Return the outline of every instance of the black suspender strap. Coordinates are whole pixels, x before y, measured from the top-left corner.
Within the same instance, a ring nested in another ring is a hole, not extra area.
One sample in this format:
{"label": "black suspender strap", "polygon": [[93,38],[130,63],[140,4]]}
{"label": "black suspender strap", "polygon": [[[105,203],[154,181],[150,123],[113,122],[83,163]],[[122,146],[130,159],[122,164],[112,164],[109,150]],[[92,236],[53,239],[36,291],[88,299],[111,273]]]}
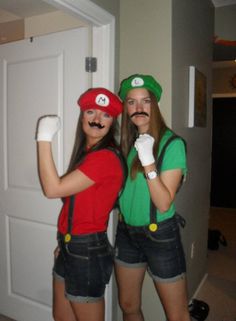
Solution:
{"label": "black suspender strap", "polygon": [[73,195],[71,196],[70,197],[69,209],[68,220],[68,231],[65,235],[64,237],[64,241],[67,243],[70,242],[71,238],[72,226],[73,217],[74,209],[74,204],[75,196]]}
{"label": "black suspender strap", "polygon": [[[73,223],[74,205],[75,199],[75,195],[71,195],[73,196],[70,196],[69,210],[68,219],[68,231],[65,235],[64,237],[64,241],[67,243],[70,242],[71,238],[72,228]],[[127,168],[126,163],[121,153],[117,148],[109,146],[105,148],[113,152],[114,152],[119,159],[122,167],[123,173],[123,185],[124,185],[127,175]],[[115,206],[117,205],[116,203]],[[117,201],[116,202],[117,204]]]}
{"label": "black suspender strap", "polygon": [[[184,143],[185,148],[186,150],[186,142],[179,136],[175,134],[173,134],[166,142],[161,151],[161,152],[156,161],[156,167],[159,174],[161,169],[161,168],[165,152],[168,146],[173,140],[177,139],[181,139]],[[156,208],[151,198],[150,199],[150,219],[149,230],[153,232],[155,232],[158,228],[156,213]]]}

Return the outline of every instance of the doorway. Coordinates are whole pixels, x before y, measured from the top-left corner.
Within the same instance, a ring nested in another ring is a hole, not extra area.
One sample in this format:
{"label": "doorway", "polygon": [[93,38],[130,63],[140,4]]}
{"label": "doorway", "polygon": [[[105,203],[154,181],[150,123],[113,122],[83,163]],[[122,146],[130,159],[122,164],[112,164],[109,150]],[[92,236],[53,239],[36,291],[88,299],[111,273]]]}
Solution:
{"label": "doorway", "polygon": [[212,164],[211,187],[211,206],[213,207],[236,208],[236,182],[234,178],[236,177],[236,125],[236,98],[213,98],[213,123],[212,146]]}

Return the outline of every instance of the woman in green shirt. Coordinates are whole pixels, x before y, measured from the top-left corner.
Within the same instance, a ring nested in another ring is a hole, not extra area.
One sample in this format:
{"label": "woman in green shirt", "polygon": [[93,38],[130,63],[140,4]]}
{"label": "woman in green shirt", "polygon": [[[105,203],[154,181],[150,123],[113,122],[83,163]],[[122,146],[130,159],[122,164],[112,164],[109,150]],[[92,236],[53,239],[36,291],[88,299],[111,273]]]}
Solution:
{"label": "woman in green shirt", "polygon": [[121,83],[120,94],[124,107],[122,119],[121,148],[127,160],[128,170],[128,177],[119,201],[121,214],[117,230],[116,243],[115,270],[119,293],[119,299],[124,321],[145,321],[141,308],[141,294],[143,281],[146,269],[154,281],[154,285],[162,303],[168,321],[190,321],[186,285],[186,264],[179,231],[179,223],[183,223],[183,219],[176,213],[174,201],[176,193],[187,170],[185,145],[180,136],[174,138],[167,147],[165,145],[174,134],[166,125],[159,109],[158,103],[161,97],[162,89],[158,82],[151,75],[132,75]]}

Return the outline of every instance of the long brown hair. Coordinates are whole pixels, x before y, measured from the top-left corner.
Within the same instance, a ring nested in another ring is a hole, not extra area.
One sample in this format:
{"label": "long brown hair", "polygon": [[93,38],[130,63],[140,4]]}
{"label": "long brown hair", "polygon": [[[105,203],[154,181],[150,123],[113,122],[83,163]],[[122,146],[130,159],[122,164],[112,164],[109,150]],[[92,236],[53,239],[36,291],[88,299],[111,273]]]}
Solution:
{"label": "long brown hair", "polygon": [[[80,164],[83,160],[88,151],[86,151],[86,135],[83,130],[82,125],[83,111],[81,111],[78,121],[76,131],[74,144],[71,157],[68,168],[66,172],[66,174],[74,170],[76,166]],[[89,150],[89,152],[91,152],[95,150],[98,150],[111,146],[117,147],[118,145],[116,141],[115,137],[117,134],[118,130],[118,126],[117,119],[113,117],[113,121],[111,126],[108,132],[94,147]]]}
{"label": "long brown hair", "polygon": [[[148,91],[151,99],[151,105],[150,122],[148,132],[148,134],[152,136],[155,140],[153,149],[154,155],[157,155],[158,150],[160,141],[164,133],[167,128],[167,126],[162,115],[161,114],[157,100],[154,94],[150,91]],[[130,151],[133,146],[135,141],[139,134],[138,129],[132,122],[127,112],[126,102],[124,99],[124,107],[122,116],[121,129],[121,149],[126,159]],[[131,166],[131,177],[133,180],[138,172],[143,172],[143,168],[137,156],[136,155]]]}

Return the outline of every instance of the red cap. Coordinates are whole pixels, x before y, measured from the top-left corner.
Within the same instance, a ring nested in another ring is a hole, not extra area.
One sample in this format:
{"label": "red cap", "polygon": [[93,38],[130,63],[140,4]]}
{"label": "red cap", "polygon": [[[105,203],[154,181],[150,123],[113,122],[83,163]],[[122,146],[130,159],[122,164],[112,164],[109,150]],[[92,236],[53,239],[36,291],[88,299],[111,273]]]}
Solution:
{"label": "red cap", "polygon": [[113,117],[117,117],[122,111],[123,110],[123,106],[121,101],[118,96],[115,95],[115,94],[108,90],[104,88],[94,88],[88,90],[80,96],[77,102],[80,107],[82,111],[84,111],[88,109],[98,109],[102,111],[106,112]]}

